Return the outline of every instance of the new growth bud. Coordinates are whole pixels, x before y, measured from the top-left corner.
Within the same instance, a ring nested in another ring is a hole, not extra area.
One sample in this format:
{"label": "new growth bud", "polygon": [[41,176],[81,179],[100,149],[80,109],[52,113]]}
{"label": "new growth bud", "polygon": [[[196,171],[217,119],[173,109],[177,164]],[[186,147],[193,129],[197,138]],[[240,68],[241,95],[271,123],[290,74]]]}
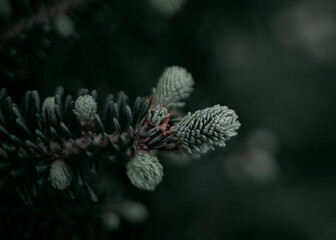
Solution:
{"label": "new growth bud", "polygon": [[55,113],[56,102],[55,97],[47,97],[44,101],[42,105],[42,114],[44,121],[46,118],[46,110],[49,109],[51,116],[52,121],[56,121],[56,111]]}
{"label": "new growth bud", "polygon": [[71,170],[68,164],[66,163],[62,160],[56,160],[51,164],[49,176],[50,181],[52,185],[55,189],[63,190],[67,188],[70,184],[72,180],[72,177]]}
{"label": "new growth bud", "polygon": [[89,95],[83,95],[85,96],[81,96],[76,100],[75,105],[75,107],[74,112],[78,119],[84,121],[88,121],[93,120],[97,111],[97,104],[93,97]]}
{"label": "new growth bud", "polygon": [[168,112],[167,108],[163,107],[162,107],[158,105],[158,106],[153,109],[150,110],[148,114],[148,120],[152,123],[156,125],[160,125],[166,117],[168,113]]}
{"label": "new growth bud", "polygon": [[188,98],[193,90],[194,81],[190,73],[184,68],[176,66],[172,66],[165,69],[158,82],[156,88],[153,88],[153,97],[156,104],[163,103],[170,110],[171,110],[183,107],[185,103],[180,101],[187,98]]}
{"label": "new growth bud", "polygon": [[157,158],[146,153],[141,152],[128,162],[127,166],[127,174],[129,178],[133,185],[140,189],[144,190],[153,191],[156,187],[162,180],[163,174],[163,168]]}
{"label": "new growth bud", "polygon": [[215,105],[215,106],[201,110],[199,110],[192,114],[190,113],[186,116],[173,129],[175,136],[180,138],[180,143],[183,149],[184,149],[191,154],[196,156],[214,149],[214,146],[225,147],[225,141],[229,140],[231,137],[237,135],[237,131],[240,126],[240,124],[234,111],[225,106]]}

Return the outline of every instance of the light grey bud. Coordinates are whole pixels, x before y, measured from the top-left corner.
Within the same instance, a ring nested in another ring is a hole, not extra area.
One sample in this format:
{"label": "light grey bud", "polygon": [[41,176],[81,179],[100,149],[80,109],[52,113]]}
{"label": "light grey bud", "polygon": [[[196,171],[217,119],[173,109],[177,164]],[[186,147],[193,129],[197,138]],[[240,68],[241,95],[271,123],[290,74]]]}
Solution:
{"label": "light grey bud", "polygon": [[42,116],[45,121],[46,121],[46,111],[48,108],[51,114],[51,117],[52,121],[56,121],[56,112],[55,110],[56,106],[56,102],[55,97],[47,97],[44,101],[42,105]]}
{"label": "light grey bud", "polygon": [[175,136],[180,138],[180,143],[183,149],[184,149],[191,154],[196,156],[214,149],[214,146],[224,147],[226,141],[237,134],[240,124],[234,111],[225,106],[215,105],[215,106],[200,110],[199,110],[192,114],[190,113],[181,120],[173,129]]}
{"label": "light grey bud", "polygon": [[168,112],[167,108],[163,107],[162,107],[158,105],[156,108],[152,109],[148,112],[148,120],[154,124],[156,125],[160,125],[166,117],[168,113]]}
{"label": "light grey bud", "polygon": [[153,97],[156,104],[164,103],[167,108],[171,110],[183,107],[185,103],[180,101],[182,100],[188,98],[192,92],[194,83],[193,79],[190,73],[184,68],[176,66],[166,67],[157,84],[157,88],[153,88]]}
{"label": "light grey bud", "polygon": [[157,158],[146,153],[140,153],[128,162],[127,166],[127,174],[129,178],[133,185],[140,189],[144,190],[153,191],[156,187],[162,180],[163,174],[163,168]]}
{"label": "light grey bud", "polygon": [[83,121],[88,121],[93,120],[97,111],[97,104],[93,97],[89,95],[83,95],[85,96],[80,96],[76,101],[75,103],[75,107],[74,112],[78,119],[82,120]]}
{"label": "light grey bud", "polygon": [[63,190],[67,188],[70,184],[72,180],[72,177],[71,170],[68,164],[61,160],[55,160],[51,165],[49,174],[49,178],[52,185],[55,189]]}

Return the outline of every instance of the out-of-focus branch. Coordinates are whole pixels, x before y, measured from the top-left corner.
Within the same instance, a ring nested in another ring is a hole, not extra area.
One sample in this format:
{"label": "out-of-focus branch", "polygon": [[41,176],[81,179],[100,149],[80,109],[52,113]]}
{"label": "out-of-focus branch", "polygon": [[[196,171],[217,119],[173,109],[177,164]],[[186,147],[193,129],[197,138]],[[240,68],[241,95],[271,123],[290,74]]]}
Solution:
{"label": "out-of-focus branch", "polygon": [[61,15],[66,13],[79,6],[84,3],[94,2],[98,0],[63,0],[53,5],[48,8],[40,10],[35,14],[29,17],[22,19],[15,23],[13,23],[11,27],[6,31],[1,34],[0,42],[3,44],[7,42],[12,39],[16,38],[32,29],[33,27],[46,22],[54,19]]}

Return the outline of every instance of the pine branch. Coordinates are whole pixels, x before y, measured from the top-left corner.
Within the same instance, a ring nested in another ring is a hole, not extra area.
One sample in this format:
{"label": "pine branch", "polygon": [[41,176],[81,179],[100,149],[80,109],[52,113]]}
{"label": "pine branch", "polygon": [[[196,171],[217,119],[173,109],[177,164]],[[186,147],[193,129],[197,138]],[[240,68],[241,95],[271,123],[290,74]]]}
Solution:
{"label": "pine branch", "polygon": [[[42,104],[38,91],[27,91],[20,105],[16,105],[3,88],[0,93],[0,185],[4,186],[8,182],[12,183],[24,202],[28,204],[32,203],[32,196],[37,195],[36,187],[49,181],[55,189],[65,190],[72,196],[71,189],[74,179],[78,179],[78,184],[85,189],[90,199],[96,201],[98,198],[86,180],[82,169],[87,167],[96,172],[99,161],[103,160],[102,156],[106,156],[110,159],[119,159],[125,166],[127,175],[134,186],[144,190],[154,190],[161,181],[163,176],[163,168],[157,157],[151,155],[151,150],[157,150],[179,152],[183,150],[195,156],[205,153],[217,146],[224,147],[226,141],[235,136],[240,124],[234,111],[219,105],[189,114],[182,119],[176,109],[182,106],[181,100],[189,96],[192,91],[193,81],[191,75],[183,68],[173,66],[165,70],[151,97],[138,97],[131,108],[128,96],[121,92],[115,99],[112,94],[107,97],[101,108],[97,101],[97,92],[81,89],[76,100],[70,95],[65,96],[63,88],[59,87],[56,91],[55,96],[47,97]],[[88,159],[90,164],[86,166],[85,161],[77,161],[80,159]]]}

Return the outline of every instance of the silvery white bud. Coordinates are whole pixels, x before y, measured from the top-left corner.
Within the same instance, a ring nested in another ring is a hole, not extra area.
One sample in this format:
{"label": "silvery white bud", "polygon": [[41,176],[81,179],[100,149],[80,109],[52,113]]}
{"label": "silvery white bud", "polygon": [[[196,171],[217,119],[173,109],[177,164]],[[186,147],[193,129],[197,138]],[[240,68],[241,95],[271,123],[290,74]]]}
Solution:
{"label": "silvery white bud", "polygon": [[56,110],[55,112],[56,102],[55,97],[47,97],[44,101],[42,105],[42,116],[45,121],[46,119],[46,109],[50,109],[49,110],[51,114],[51,119],[54,121],[56,121]]}
{"label": "silvery white bud", "polygon": [[192,77],[190,73],[184,68],[176,66],[166,67],[157,84],[157,88],[153,88],[153,97],[156,104],[162,103],[170,110],[183,107],[185,103],[180,101],[189,97],[193,89],[194,82]]}
{"label": "silvery white bud", "polygon": [[85,96],[80,96],[76,101],[75,103],[75,107],[74,112],[78,119],[82,120],[83,121],[88,121],[93,120],[97,111],[97,104],[93,97],[89,95],[83,95]]}
{"label": "silvery white bud", "polygon": [[156,125],[160,125],[166,117],[168,113],[168,112],[167,108],[163,107],[160,107],[159,104],[156,108],[152,109],[148,112],[148,120],[154,124]]}
{"label": "silvery white bud", "polygon": [[49,178],[52,185],[55,189],[63,190],[67,188],[70,184],[72,180],[72,177],[71,170],[68,164],[61,160],[55,160],[51,165],[49,174]]}
{"label": "silvery white bud", "polygon": [[207,152],[214,149],[214,146],[224,147],[226,141],[237,134],[240,124],[234,111],[225,106],[215,105],[215,106],[200,110],[199,110],[192,114],[189,112],[173,129],[175,136],[180,138],[180,143],[183,149],[187,150],[191,155],[199,156],[199,154]]}
{"label": "silvery white bud", "polygon": [[140,153],[128,162],[127,166],[127,174],[129,178],[133,185],[140,189],[145,190],[151,191],[155,189],[158,184],[162,181],[163,173],[163,168],[157,158],[146,153]]}

